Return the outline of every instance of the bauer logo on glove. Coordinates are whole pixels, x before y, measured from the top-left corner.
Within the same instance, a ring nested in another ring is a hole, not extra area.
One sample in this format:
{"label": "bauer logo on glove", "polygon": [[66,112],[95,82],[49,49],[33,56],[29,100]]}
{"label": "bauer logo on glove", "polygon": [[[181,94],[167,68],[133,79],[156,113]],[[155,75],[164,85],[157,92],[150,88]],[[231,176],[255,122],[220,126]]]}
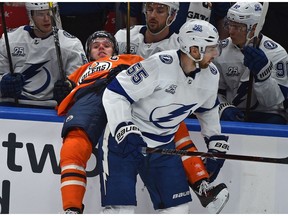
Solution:
{"label": "bauer logo on glove", "polygon": [[214,148],[215,146],[215,150],[216,148],[223,149],[224,149],[228,151],[229,149],[229,145],[225,143],[220,142],[216,142]]}
{"label": "bauer logo on glove", "polygon": [[116,138],[117,143],[119,143],[123,141],[123,140],[128,134],[133,133],[141,134],[141,132],[140,132],[138,127],[134,125],[127,125],[122,127],[117,131]]}

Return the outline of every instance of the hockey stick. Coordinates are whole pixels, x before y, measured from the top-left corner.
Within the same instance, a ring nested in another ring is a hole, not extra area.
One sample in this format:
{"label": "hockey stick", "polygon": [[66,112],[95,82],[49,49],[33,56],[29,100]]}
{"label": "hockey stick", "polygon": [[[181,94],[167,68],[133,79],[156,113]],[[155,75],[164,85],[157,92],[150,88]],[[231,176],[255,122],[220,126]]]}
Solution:
{"label": "hockey stick", "polygon": [[230,154],[202,152],[194,152],[185,150],[169,149],[152,148],[146,147],[142,147],[142,151],[140,151],[144,154],[151,154],[156,153],[166,155],[190,156],[204,157],[209,158],[218,158],[223,159],[238,160],[256,162],[276,163],[279,164],[288,164],[288,157],[284,158],[276,158],[262,157],[256,156],[236,155]]}
{"label": "hockey stick", "polygon": [[12,74],[14,73],[13,68],[12,58],[11,55],[9,42],[7,30],[5,15],[4,7],[4,3],[2,2],[0,3],[1,7],[2,24],[2,27],[4,35],[6,45],[7,57],[8,57],[10,73]]}
{"label": "hockey stick", "polygon": [[130,1],[128,1],[127,4],[127,16],[126,31],[127,31],[126,34],[127,34],[126,37],[126,44],[127,44],[126,48],[127,54],[130,54]]}
{"label": "hockey stick", "polygon": [[49,6],[50,14],[52,25],[53,34],[55,45],[57,59],[60,75],[62,80],[65,81],[66,79],[66,75],[63,69],[63,63],[62,56],[61,52],[59,39],[58,34],[58,29],[56,23],[56,19],[55,12],[53,8],[53,2],[48,2]]}
{"label": "hockey stick", "polygon": [[[264,2],[263,4],[261,16],[259,21],[255,29],[254,36],[253,47],[256,47],[257,45],[257,40],[259,36],[259,34],[262,29],[265,22],[266,15],[269,7],[269,2]],[[245,119],[247,122],[249,118],[249,114],[251,103],[252,92],[253,82],[253,75],[251,71],[249,75],[248,88],[246,106],[246,112]],[[246,44],[246,46],[249,41],[248,39]]]}
{"label": "hockey stick", "polygon": [[[1,9],[2,23],[2,27],[5,40],[7,54],[9,65],[9,69],[11,74],[15,73],[14,72],[13,68],[13,64],[12,60],[10,47],[9,42],[7,30],[6,21],[5,15],[4,4],[2,1],[0,4]],[[13,98],[15,99],[15,103],[18,104],[18,99],[17,97]]]}

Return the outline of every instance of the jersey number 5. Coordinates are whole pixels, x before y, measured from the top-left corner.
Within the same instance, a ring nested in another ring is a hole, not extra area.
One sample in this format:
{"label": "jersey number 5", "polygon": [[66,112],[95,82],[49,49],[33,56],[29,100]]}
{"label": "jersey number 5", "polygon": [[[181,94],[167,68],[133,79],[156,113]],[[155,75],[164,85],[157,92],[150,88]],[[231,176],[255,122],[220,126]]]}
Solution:
{"label": "jersey number 5", "polygon": [[149,75],[142,66],[141,63],[137,63],[133,65],[127,70],[127,73],[130,77],[131,75],[131,81],[136,85],[137,85],[142,82],[143,78],[147,78]]}

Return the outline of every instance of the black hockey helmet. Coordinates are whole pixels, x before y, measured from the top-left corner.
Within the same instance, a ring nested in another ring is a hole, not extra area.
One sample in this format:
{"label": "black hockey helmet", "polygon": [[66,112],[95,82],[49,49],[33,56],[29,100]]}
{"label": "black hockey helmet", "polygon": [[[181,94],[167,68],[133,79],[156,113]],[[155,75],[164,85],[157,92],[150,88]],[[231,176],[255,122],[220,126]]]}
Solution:
{"label": "black hockey helmet", "polygon": [[114,49],[113,55],[117,55],[119,51],[117,42],[114,36],[110,33],[106,31],[97,31],[90,35],[86,41],[85,45],[85,49],[86,55],[89,61],[91,60],[90,57],[91,46],[93,42],[96,38],[107,38],[113,43]]}

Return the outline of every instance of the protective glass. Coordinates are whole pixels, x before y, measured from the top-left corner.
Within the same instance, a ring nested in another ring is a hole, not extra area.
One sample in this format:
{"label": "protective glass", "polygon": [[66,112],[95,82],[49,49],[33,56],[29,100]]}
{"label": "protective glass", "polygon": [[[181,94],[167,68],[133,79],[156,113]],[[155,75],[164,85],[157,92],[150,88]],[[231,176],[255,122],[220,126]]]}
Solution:
{"label": "protective glass", "polygon": [[216,57],[220,56],[222,51],[221,46],[219,46],[219,43],[213,46],[207,46],[205,50],[205,54],[211,55],[212,57]]}

